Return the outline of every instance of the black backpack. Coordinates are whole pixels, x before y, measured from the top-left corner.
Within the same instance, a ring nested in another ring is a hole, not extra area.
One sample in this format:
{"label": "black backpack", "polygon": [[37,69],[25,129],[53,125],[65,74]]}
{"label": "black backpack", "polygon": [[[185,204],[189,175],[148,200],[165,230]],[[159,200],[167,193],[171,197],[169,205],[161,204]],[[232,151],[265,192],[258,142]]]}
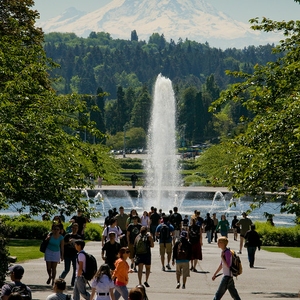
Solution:
{"label": "black backpack", "polygon": [[[83,273],[84,278],[89,281],[90,280],[93,278],[97,271],[97,262],[94,256],[85,252],[80,252],[77,254],[82,253],[85,255],[86,261],[86,269]],[[78,261],[78,256],[77,258],[77,263]]]}
{"label": "black backpack", "polygon": [[194,244],[199,242],[200,238],[200,232],[199,234],[200,228],[199,226],[195,227],[197,226],[191,226],[189,230],[189,239],[190,243]]}
{"label": "black backpack", "polygon": [[165,224],[162,224],[162,226],[160,230],[160,239],[161,243],[167,244],[166,243],[170,238],[170,231],[169,227]]}
{"label": "black backpack", "polygon": [[184,260],[188,259],[188,252],[186,248],[181,241],[178,245],[177,252],[177,259],[180,260]]}
{"label": "black backpack", "polygon": [[11,293],[15,293],[19,294],[22,298],[24,300],[30,300],[32,299],[31,292],[28,290],[26,285],[22,283],[21,285],[8,284],[11,288]]}

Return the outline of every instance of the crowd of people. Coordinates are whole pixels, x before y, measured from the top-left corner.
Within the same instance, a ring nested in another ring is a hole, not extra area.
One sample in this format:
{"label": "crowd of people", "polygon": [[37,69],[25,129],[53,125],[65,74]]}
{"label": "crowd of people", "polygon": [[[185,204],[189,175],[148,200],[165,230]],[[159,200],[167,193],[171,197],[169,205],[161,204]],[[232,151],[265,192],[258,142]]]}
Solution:
{"label": "crowd of people", "polygon": [[[231,257],[227,247],[228,239],[228,233],[231,229],[235,240],[240,236],[239,253],[242,253],[242,248],[246,242],[250,269],[254,267],[256,249],[260,249],[260,239],[251,221],[244,212],[240,220],[235,215],[230,225],[224,214],[218,221],[216,213],[207,213],[203,219],[199,210],[195,210],[191,216],[182,217],[176,206],[166,214],[152,206],[149,212],[145,211],[140,217],[136,210],[132,209],[128,215],[124,211],[124,207],[120,206],[118,211],[114,209],[110,210],[104,222],[104,227],[102,235],[102,246],[101,255],[103,262],[91,282],[91,294],[86,289],[87,280],[84,276],[87,266],[85,251],[84,232],[86,220],[82,215],[82,211],[78,210],[76,215],[70,219],[71,224],[66,233],[60,216],[54,216],[51,231],[45,237],[47,244],[45,252],[46,269],[48,276],[46,283],[52,285],[54,293],[48,296],[47,300],[64,300],[71,299],[78,300],[82,297],[87,300],[118,299],[147,299],[146,288],[150,287],[149,279],[151,272],[151,250],[156,242],[158,244],[162,271],[170,270],[175,266],[176,278],[176,288],[185,289],[190,272],[197,272],[197,262],[202,260],[202,248],[205,238],[209,244],[215,241],[222,252],[220,264],[212,277],[214,281],[219,270],[223,270],[223,277],[214,299],[221,299],[227,288],[234,299],[240,299],[237,291],[234,286],[233,276],[230,269]],[[23,266],[17,265],[9,271],[14,285],[5,284],[2,288],[2,300],[13,299],[14,291],[14,286],[23,286],[21,279],[24,273]],[[129,278],[128,273],[137,273],[139,283],[137,287],[129,291],[127,287]],[[64,279],[72,268],[71,286],[73,287],[73,296],[65,294],[66,284]],[[64,270],[56,279],[56,268],[59,261],[64,261]],[[27,295],[29,300],[31,299],[31,290],[26,286]]]}

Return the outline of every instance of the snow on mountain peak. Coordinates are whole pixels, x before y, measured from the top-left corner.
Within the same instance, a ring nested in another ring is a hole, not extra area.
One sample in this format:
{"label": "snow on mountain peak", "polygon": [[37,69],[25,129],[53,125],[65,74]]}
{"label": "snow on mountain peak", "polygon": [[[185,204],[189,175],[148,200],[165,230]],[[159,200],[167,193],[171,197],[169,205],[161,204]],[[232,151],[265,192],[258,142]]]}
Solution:
{"label": "snow on mountain peak", "polygon": [[80,12],[73,8],[66,11],[60,16],[51,19],[46,22],[37,24],[46,32],[58,31],[59,32],[73,32],[80,36],[88,36],[91,31],[100,32],[102,31],[110,33],[113,38],[118,38],[129,39],[132,30],[136,30],[140,40],[147,40],[152,33],[156,33],[163,34],[167,40],[172,39],[176,41],[180,38],[184,39],[186,38],[200,42],[204,42],[208,41],[211,45],[221,47],[243,47],[252,44],[258,44],[267,43],[266,38],[261,39],[261,33],[252,31],[249,24],[234,20],[224,13],[216,9],[204,0],[114,0],[100,9],[88,13]]}

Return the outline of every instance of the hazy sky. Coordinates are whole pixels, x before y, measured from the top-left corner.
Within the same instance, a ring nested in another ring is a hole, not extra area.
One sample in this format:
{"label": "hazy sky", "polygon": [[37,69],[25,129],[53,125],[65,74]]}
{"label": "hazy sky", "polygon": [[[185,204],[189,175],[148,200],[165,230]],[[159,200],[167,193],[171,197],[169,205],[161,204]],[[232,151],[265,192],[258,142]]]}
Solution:
{"label": "hazy sky", "polygon": [[[234,19],[245,22],[254,17],[267,17],[271,19],[280,21],[285,20],[292,20],[300,19],[300,5],[292,0],[207,0],[207,2],[212,4],[215,8],[224,12]],[[112,1],[113,0],[35,0],[35,8],[40,12],[40,18],[42,22],[46,21],[51,18],[60,14],[66,9],[70,7],[74,7],[79,10],[89,12],[99,8]]]}

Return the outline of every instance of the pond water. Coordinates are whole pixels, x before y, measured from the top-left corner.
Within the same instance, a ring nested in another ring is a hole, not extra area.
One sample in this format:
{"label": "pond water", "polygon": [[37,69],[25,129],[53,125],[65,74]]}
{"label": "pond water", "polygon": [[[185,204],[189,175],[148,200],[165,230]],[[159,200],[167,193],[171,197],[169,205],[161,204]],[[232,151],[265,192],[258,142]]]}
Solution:
{"label": "pond water", "polygon": [[[173,209],[174,206],[178,206],[178,210],[183,216],[186,215],[191,216],[195,210],[200,210],[202,218],[205,218],[207,212],[217,214],[217,218],[220,219],[221,214],[225,214],[230,223],[235,214],[239,220],[243,211],[247,211],[250,207],[251,202],[246,200],[234,199],[236,205],[230,205],[233,201],[233,199],[227,199],[219,192],[217,192],[213,200],[209,199],[181,198],[181,199],[175,197],[173,202],[169,200],[164,203],[163,211],[167,214],[170,209]],[[104,220],[107,215],[109,209],[115,208],[124,207],[126,213],[129,213],[131,209],[135,208],[140,216],[144,210],[149,211],[153,203],[141,197],[135,198],[131,198],[126,192],[121,196],[116,197],[112,196],[108,197],[103,193],[98,193],[93,199],[95,204],[91,205],[96,211],[102,213],[100,217],[91,219],[95,223],[103,224]],[[295,215],[292,214],[280,213],[281,202],[269,202],[251,212],[249,215],[253,222],[258,221],[266,222],[266,219],[263,214],[266,212],[274,215],[273,220],[276,226],[293,226],[294,224]],[[18,206],[12,206],[6,210],[0,210],[0,215],[3,214],[14,216],[19,214],[17,211]],[[41,219],[41,216],[34,216],[33,219]],[[23,213],[28,213],[30,209],[26,209]]]}

